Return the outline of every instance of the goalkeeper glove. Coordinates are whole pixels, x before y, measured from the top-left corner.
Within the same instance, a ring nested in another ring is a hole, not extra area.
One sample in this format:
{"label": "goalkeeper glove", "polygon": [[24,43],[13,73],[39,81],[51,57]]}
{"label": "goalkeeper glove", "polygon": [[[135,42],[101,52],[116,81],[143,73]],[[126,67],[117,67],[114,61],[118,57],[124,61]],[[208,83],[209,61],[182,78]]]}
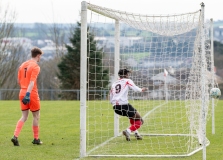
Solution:
{"label": "goalkeeper glove", "polygon": [[22,103],[25,105],[29,103],[30,101],[30,92],[27,92],[25,96],[22,100]]}

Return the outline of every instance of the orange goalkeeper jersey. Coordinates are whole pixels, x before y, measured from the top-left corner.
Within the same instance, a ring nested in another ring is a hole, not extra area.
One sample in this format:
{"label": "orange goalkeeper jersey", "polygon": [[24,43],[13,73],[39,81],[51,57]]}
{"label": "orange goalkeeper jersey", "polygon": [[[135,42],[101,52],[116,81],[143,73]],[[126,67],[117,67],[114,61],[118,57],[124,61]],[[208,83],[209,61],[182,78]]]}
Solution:
{"label": "orange goalkeeper jersey", "polygon": [[33,93],[37,93],[38,95],[38,90],[36,81],[39,73],[40,72],[40,68],[38,64],[33,60],[29,60],[21,64],[20,68],[19,66],[18,74],[18,78],[21,90],[23,90],[23,92],[21,93],[20,91],[20,95],[21,94],[25,94],[27,89],[30,82],[30,81],[34,81],[34,86],[31,92]]}

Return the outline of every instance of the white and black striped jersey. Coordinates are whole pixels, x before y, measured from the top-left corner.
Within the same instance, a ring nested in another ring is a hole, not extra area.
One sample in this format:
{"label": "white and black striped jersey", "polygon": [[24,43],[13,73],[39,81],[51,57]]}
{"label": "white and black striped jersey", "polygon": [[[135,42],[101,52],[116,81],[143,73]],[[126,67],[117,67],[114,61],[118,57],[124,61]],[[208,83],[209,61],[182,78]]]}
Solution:
{"label": "white and black striped jersey", "polygon": [[110,101],[112,105],[119,105],[128,104],[128,93],[129,89],[131,89],[137,92],[142,92],[142,89],[135,85],[133,81],[131,79],[123,78],[124,79],[120,79],[113,83],[111,88],[110,95]]}

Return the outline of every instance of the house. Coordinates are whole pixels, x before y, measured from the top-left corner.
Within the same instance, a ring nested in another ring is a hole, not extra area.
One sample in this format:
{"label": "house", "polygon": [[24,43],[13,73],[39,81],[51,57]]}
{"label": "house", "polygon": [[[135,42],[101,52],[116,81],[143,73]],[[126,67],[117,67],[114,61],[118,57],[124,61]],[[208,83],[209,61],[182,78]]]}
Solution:
{"label": "house", "polygon": [[217,26],[219,27],[215,27],[214,30],[214,40],[218,41],[222,43],[223,43],[223,26]]}
{"label": "house", "polygon": [[48,60],[52,59],[56,56],[59,56],[67,52],[67,50],[64,46],[60,46],[56,47],[55,45],[48,45],[46,46],[41,48],[41,50],[42,50],[44,54],[42,55],[42,59],[44,60]]}
{"label": "house", "polygon": [[[133,44],[138,44],[143,42],[143,37],[120,37],[120,47],[129,47],[135,45]],[[95,37],[94,39],[97,43],[98,47],[102,47],[106,46],[106,48],[111,48],[115,46],[115,38],[113,37]]]}
{"label": "house", "polygon": [[1,45],[5,45],[10,46],[10,45],[17,46],[17,45],[22,46],[25,48],[31,48],[32,46],[32,40],[28,38],[22,37],[6,37],[2,39],[1,40]]}

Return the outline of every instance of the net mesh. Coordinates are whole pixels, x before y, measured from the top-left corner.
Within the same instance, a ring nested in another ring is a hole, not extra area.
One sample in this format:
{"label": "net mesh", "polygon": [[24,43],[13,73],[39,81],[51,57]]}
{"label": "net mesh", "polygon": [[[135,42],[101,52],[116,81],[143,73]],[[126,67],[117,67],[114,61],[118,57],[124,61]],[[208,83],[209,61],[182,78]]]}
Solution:
{"label": "net mesh", "polygon": [[[212,72],[213,64],[210,51],[209,22],[205,23],[205,31],[203,37],[205,40],[205,52],[204,61],[202,61],[200,23],[200,11],[185,14],[171,15],[143,15],[123,12],[97,6],[92,4],[88,4],[89,13],[88,30],[88,54],[87,59],[88,63],[87,80],[88,84],[87,93],[87,149],[88,155],[97,156],[182,156],[190,155],[201,149],[200,142],[201,137],[202,111],[202,106],[205,105],[206,119],[210,117],[208,113],[210,109],[209,93],[210,87],[217,86],[216,82],[212,77]],[[126,129],[129,125],[129,120],[125,117],[119,117],[119,125],[118,123],[119,136],[114,136],[114,126],[117,127],[114,123],[114,115],[112,107],[109,101],[109,92],[111,84],[116,80],[117,76],[114,69],[115,63],[119,63],[119,68],[129,68],[133,71],[130,77],[138,87],[147,87],[149,91],[142,93],[129,92],[129,101],[131,105],[139,111],[144,120],[144,125],[139,129],[139,133],[143,136],[143,141],[137,141],[132,134],[130,143],[126,142],[125,137],[121,135],[122,131]],[[120,21],[119,53],[120,52],[118,59],[115,59],[115,22]],[[202,86],[206,86],[204,92],[202,92]],[[208,138],[205,143],[209,144]],[[205,102],[201,99],[205,97]]]}

